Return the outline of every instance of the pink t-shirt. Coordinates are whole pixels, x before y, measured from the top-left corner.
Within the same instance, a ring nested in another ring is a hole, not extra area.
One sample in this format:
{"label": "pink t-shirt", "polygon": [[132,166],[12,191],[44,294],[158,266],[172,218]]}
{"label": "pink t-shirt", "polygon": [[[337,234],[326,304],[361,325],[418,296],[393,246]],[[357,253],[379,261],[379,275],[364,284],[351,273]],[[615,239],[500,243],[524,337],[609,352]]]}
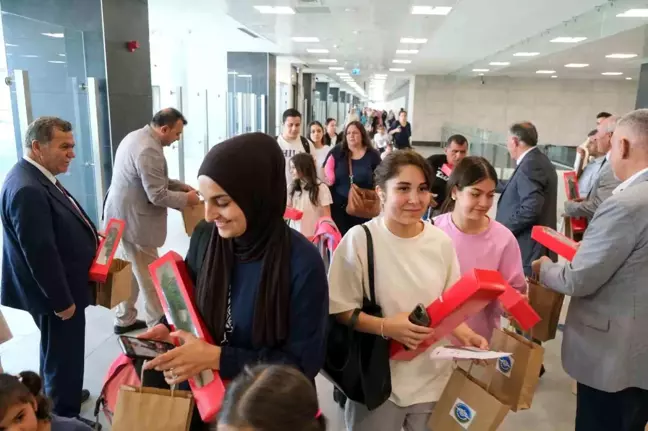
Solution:
{"label": "pink t-shirt", "polygon": [[[452,220],[450,212],[434,218],[434,224],[451,237],[457,254],[462,275],[474,269],[498,270],[512,287],[524,293],[527,285],[523,269],[521,252],[516,239],[509,229],[495,220],[491,220],[488,228],[480,234],[467,234],[459,230]],[[497,300],[487,306],[483,311],[467,321],[468,325],[475,331],[489,340],[494,329],[500,326],[499,321],[503,311]]]}

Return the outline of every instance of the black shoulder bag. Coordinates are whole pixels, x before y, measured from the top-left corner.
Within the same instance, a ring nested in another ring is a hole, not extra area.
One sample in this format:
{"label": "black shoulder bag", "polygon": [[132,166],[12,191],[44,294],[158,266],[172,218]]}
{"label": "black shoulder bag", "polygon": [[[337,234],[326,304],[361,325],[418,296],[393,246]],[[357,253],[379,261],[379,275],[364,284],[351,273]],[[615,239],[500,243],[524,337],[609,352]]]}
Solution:
{"label": "black shoulder bag", "polygon": [[355,309],[348,325],[340,324],[334,315],[330,316],[325,363],[322,372],[327,378],[351,400],[363,404],[370,410],[374,410],[385,402],[391,394],[391,378],[389,358],[389,340],[385,339],[378,335],[358,332],[355,328],[360,312],[377,317],[383,317],[382,309],[376,302],[374,272],[373,240],[370,231],[366,226],[362,225],[367,237],[367,252],[369,287],[369,298],[364,297],[362,309]]}

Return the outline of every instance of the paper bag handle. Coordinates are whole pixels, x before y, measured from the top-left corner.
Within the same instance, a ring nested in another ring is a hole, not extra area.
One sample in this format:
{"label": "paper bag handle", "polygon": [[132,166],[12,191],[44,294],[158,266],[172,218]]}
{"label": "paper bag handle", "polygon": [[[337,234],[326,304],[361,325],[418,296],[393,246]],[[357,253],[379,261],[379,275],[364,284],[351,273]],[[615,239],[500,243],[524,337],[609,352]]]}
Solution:
{"label": "paper bag handle", "polygon": [[[490,376],[489,381],[486,387],[486,392],[490,393],[490,389],[493,379],[493,375],[491,372]],[[468,376],[472,376],[471,372],[475,363],[475,361],[471,360],[470,363],[470,365],[467,371]],[[457,368],[457,361],[454,361],[455,369]]]}
{"label": "paper bag handle", "polygon": [[[148,361],[144,360],[141,370],[140,377],[140,382],[139,393],[141,393],[144,386],[144,382],[145,366]],[[173,399],[176,386],[175,384],[171,385],[170,386],[171,396]]]}

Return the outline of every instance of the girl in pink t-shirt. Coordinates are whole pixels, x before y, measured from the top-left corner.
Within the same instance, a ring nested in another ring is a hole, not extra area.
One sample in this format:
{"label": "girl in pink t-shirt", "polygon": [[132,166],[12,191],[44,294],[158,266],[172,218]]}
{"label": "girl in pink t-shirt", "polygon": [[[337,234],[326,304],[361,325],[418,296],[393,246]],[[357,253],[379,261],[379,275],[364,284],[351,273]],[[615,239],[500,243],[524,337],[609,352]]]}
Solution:
{"label": "girl in pink t-shirt", "polygon": [[[442,214],[434,219],[434,224],[450,236],[454,244],[459,261],[461,274],[464,274],[476,268],[499,271],[512,287],[523,293],[526,291],[526,282],[523,270],[520,248],[513,234],[503,225],[489,218],[487,214],[492,207],[497,181],[497,175],[491,164],[485,158],[472,156],[464,159],[454,169],[447,183],[448,197],[442,207]],[[489,340],[494,329],[500,327],[500,317],[504,311],[496,300],[467,322],[472,329]]]}

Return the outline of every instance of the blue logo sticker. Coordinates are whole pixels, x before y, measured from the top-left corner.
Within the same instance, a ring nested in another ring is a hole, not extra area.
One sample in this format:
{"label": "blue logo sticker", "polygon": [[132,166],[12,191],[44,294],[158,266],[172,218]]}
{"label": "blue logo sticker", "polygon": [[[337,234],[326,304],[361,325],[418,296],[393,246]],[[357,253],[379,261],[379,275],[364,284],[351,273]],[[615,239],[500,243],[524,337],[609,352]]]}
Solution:
{"label": "blue logo sticker", "polygon": [[511,357],[503,357],[498,359],[498,367],[501,372],[505,374],[511,373],[510,372],[513,366],[512,362]]}
{"label": "blue logo sticker", "polygon": [[472,413],[470,408],[465,404],[459,401],[455,406],[454,413],[456,420],[461,424],[465,424],[471,421],[472,417]]}

